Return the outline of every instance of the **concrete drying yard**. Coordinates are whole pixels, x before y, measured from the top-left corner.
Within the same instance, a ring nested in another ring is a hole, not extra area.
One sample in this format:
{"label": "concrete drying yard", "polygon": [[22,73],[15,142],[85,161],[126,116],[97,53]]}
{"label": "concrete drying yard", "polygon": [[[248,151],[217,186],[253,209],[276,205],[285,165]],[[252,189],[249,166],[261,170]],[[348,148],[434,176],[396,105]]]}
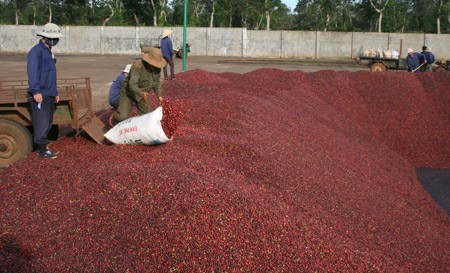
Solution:
{"label": "concrete drying yard", "polygon": [[[105,108],[109,108],[107,101],[109,86],[126,64],[131,63],[141,56],[137,55],[133,56],[127,55],[56,55],[58,74],[58,78],[67,78],[90,77],[93,95],[93,102],[94,110],[100,110]],[[301,70],[307,72],[313,72],[321,70],[347,70],[351,71],[366,70],[369,68],[359,65],[354,61],[328,61],[324,62],[316,61],[311,61],[271,59],[246,59],[215,57],[188,56],[186,64],[186,71],[200,69],[215,73],[228,72],[244,73],[263,68],[276,68],[284,70]],[[26,67],[26,54],[8,54],[2,53],[0,56],[0,80],[27,80]],[[178,58],[174,59],[176,74],[181,73],[182,65],[182,60]]]}

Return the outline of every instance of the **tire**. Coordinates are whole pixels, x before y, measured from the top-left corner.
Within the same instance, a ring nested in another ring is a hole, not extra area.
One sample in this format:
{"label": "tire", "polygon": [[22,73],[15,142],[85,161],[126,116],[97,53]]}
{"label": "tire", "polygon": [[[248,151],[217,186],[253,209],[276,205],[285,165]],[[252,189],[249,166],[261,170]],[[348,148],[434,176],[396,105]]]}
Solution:
{"label": "tire", "polygon": [[32,150],[33,146],[31,134],[26,127],[22,125],[15,121],[7,119],[0,118],[0,167],[5,167],[29,154]]}
{"label": "tire", "polygon": [[381,72],[386,71],[386,67],[381,63],[373,63],[370,68],[371,72]]}

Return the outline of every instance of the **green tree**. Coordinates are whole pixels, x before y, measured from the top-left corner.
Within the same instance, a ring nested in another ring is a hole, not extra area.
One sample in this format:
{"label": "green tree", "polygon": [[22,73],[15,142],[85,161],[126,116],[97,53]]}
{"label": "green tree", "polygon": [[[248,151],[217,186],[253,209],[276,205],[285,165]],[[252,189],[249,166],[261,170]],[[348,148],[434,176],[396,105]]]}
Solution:
{"label": "green tree", "polygon": [[[279,0],[188,0],[188,26],[203,27],[243,27],[254,30],[270,30],[289,29],[331,31],[364,31],[450,33],[450,0],[299,0],[293,13]],[[65,25],[158,26],[182,26],[184,19],[184,0],[25,0],[0,0],[0,24],[28,24],[39,25],[51,22],[61,25]]]}
{"label": "green tree", "polygon": [[448,32],[448,26],[449,20],[441,20],[444,18],[449,18],[449,9],[450,1],[446,0],[415,0],[413,3],[412,13],[413,19],[411,22],[411,29],[418,29],[424,32],[431,33],[439,33]]}
{"label": "green tree", "polygon": [[383,30],[386,32],[405,32],[406,30],[407,23],[410,17],[411,4],[411,0],[396,0],[389,4],[387,9],[385,11],[385,15],[383,21]]}
{"label": "green tree", "polygon": [[298,12],[297,13],[297,24],[299,29],[308,30],[319,30],[323,31],[332,30],[340,30],[339,23],[339,18],[342,18],[342,14],[344,9],[343,3],[348,3],[340,0],[300,0],[297,5],[294,11]]}

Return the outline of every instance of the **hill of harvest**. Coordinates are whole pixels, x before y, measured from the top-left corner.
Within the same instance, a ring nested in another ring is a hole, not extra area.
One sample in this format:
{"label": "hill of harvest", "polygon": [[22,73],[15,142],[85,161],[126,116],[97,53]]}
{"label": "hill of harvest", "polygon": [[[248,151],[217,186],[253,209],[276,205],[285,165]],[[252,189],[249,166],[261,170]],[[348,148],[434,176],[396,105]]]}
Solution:
{"label": "hill of harvest", "polygon": [[263,69],[244,74],[207,72],[200,70],[185,72],[163,86],[166,98],[177,103],[185,116],[170,143],[157,146],[98,145],[87,138],[64,137],[51,145],[61,153],[56,160],[42,160],[34,152],[24,159],[0,170],[0,205],[2,217],[0,223],[0,272],[331,272],[446,272],[450,266],[450,218],[430,197],[417,178],[416,167],[450,168],[450,73],[424,73],[417,75],[401,72],[344,72],[323,71],[311,73]]}

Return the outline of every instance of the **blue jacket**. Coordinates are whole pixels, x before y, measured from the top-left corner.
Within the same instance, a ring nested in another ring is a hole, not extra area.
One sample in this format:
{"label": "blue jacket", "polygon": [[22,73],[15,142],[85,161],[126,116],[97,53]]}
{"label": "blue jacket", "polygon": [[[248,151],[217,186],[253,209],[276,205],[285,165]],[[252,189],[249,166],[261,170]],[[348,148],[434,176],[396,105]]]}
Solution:
{"label": "blue jacket", "polygon": [[426,58],[426,52],[424,51],[420,52],[422,53],[418,53],[419,60],[419,64],[423,64],[425,62]]}
{"label": "blue jacket", "polygon": [[32,47],[29,52],[27,58],[27,63],[28,83],[29,87],[27,92],[32,96],[37,93],[41,93],[43,96],[54,97],[58,95],[57,89],[57,85],[56,62],[50,49],[46,47],[42,41],[39,41],[39,43]]}
{"label": "blue jacket", "polygon": [[125,78],[125,74],[126,73],[122,72],[118,76],[112,83],[109,90],[109,103],[112,107],[117,108],[118,108],[119,104],[121,87],[122,87],[122,83]]}
{"label": "blue jacket", "polygon": [[174,50],[173,49],[173,45],[171,39],[167,36],[161,40],[161,47],[162,53],[164,58],[172,58]]}
{"label": "blue jacket", "polygon": [[[406,61],[407,67],[409,72],[411,72],[416,69],[416,68],[420,66],[419,53],[415,52],[414,51],[413,56],[408,55],[406,59]],[[418,70],[414,71],[417,73],[420,72],[419,68]]]}
{"label": "blue jacket", "polygon": [[426,51],[422,53],[427,61],[427,65],[431,64],[435,62],[435,58],[433,53],[429,51]]}

